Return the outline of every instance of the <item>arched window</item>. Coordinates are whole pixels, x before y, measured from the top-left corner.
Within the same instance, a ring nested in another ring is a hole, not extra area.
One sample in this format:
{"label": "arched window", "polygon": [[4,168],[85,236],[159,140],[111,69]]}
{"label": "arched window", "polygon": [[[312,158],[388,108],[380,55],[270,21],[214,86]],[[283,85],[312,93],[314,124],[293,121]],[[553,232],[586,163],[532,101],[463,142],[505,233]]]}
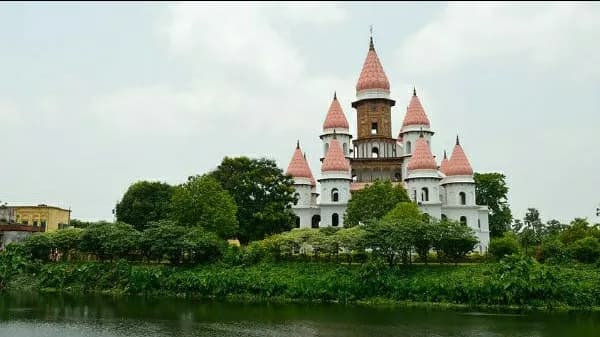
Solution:
{"label": "arched window", "polygon": [[409,141],[407,141],[406,144],[406,152],[407,154],[411,154],[412,152],[411,146],[411,142]]}
{"label": "arched window", "polygon": [[312,219],[311,220],[311,227],[314,228],[319,228],[319,225],[321,220],[320,215],[313,215]]}
{"label": "arched window", "polygon": [[461,216],[460,219],[460,223],[466,226],[467,224],[467,217],[465,216]]}
{"label": "arched window", "polygon": [[372,122],[371,133],[372,135],[376,135],[378,131],[378,124],[374,122],[373,124]]}
{"label": "arched window", "polygon": [[337,227],[339,224],[339,215],[336,213],[335,212],[332,216],[332,225],[333,227]]}
{"label": "arched window", "polygon": [[294,201],[294,205],[297,205],[300,199],[300,195],[299,193],[295,193],[294,196],[295,200]]}
{"label": "arched window", "polygon": [[331,200],[334,202],[338,202],[339,200],[339,193],[337,188],[333,188],[331,192]]}
{"label": "arched window", "polygon": [[462,205],[466,205],[466,193],[464,192],[460,192],[459,194],[460,204]]}
{"label": "arched window", "polygon": [[348,153],[348,147],[346,143],[344,143],[343,146],[344,155],[346,155],[347,157]]}
{"label": "arched window", "polygon": [[441,220],[445,220],[444,221],[448,219],[446,215],[445,214],[441,214]]}
{"label": "arched window", "polygon": [[296,228],[300,228],[300,217],[296,216],[295,217],[295,226]]}
{"label": "arched window", "polygon": [[428,188],[424,187],[423,186],[422,191],[421,197],[422,201],[429,201],[429,193]]}
{"label": "arched window", "polygon": [[373,147],[372,150],[372,158],[379,158],[379,151],[377,147]]}

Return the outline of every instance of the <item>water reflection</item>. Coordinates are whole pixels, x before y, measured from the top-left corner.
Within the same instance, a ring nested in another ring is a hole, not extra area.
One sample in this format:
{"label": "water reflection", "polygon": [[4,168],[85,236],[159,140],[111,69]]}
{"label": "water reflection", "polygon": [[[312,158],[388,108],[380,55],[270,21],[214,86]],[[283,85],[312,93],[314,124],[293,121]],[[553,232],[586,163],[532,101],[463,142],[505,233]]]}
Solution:
{"label": "water reflection", "polygon": [[320,336],[326,337],[341,336],[357,337],[368,336],[486,336],[599,336],[600,318],[599,313],[558,313],[554,314],[427,310],[406,308],[398,309],[370,308],[357,306],[325,305],[234,304],[186,299],[150,299],[139,297],[117,298],[101,296],[85,296],[18,294],[1,294],[0,299],[0,336],[21,337],[69,337],[74,336],[142,337],[165,336],[276,336],[297,337]]}

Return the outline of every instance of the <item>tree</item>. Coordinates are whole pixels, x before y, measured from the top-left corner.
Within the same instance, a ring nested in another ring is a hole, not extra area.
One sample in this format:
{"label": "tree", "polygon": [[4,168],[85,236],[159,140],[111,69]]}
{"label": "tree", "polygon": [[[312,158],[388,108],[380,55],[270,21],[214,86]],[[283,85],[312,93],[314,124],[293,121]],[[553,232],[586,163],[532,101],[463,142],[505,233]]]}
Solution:
{"label": "tree", "polygon": [[594,236],[592,235],[599,230],[595,227],[591,227],[587,219],[575,218],[566,229],[561,232],[559,236],[562,242],[567,245],[571,244],[578,240],[582,239],[589,236]]}
{"label": "tree", "polygon": [[402,219],[409,219],[417,221],[418,220],[423,220],[423,214],[418,207],[414,202],[399,202],[396,206],[383,217],[382,220],[387,221],[394,221]]}
{"label": "tree", "polygon": [[170,204],[173,191],[173,187],[165,183],[144,181],[140,181],[131,185],[123,196],[121,200],[116,206],[116,217],[118,221],[130,224],[137,230],[142,231],[147,228],[150,222],[165,219],[169,216]]}
{"label": "tree", "polygon": [[207,175],[199,176],[189,177],[187,182],[176,187],[172,197],[172,219],[176,221],[179,225],[186,226],[200,227],[207,231],[216,233],[223,238],[229,238],[234,236],[238,227],[238,222],[236,217],[237,207],[232,197],[221,186],[218,181],[212,177]]}
{"label": "tree", "polygon": [[51,239],[49,233],[35,233],[28,236],[23,242],[24,252],[32,258],[37,259],[44,261],[48,261],[50,256],[50,252],[52,248],[52,244]]}
{"label": "tree", "polygon": [[434,247],[441,251],[447,257],[456,262],[465,256],[469,252],[473,250],[478,241],[473,230],[469,227],[455,221],[444,220],[440,222],[440,229],[436,230],[439,234],[434,242]]}
{"label": "tree", "polygon": [[80,241],[82,233],[82,229],[76,228],[69,228],[56,231],[51,233],[51,239],[53,248],[56,248],[61,255],[62,259],[66,261],[70,255],[72,251],[75,251],[79,246]]}
{"label": "tree", "polygon": [[489,223],[490,234],[492,238],[497,237],[501,237],[504,232],[508,230],[512,220],[512,214],[508,204],[507,198],[508,188],[505,181],[505,175],[498,173],[475,173],[474,176],[476,191],[476,202],[480,205],[486,205],[490,208]]}
{"label": "tree", "polygon": [[349,227],[370,221],[380,219],[393,209],[401,202],[409,202],[410,200],[405,190],[400,183],[394,187],[389,180],[383,181],[379,180],[361,190],[354,192],[348,204],[345,215],[345,225]]}
{"label": "tree", "polygon": [[188,228],[177,225],[175,222],[167,220],[162,220],[150,224],[150,227],[145,230],[142,234],[140,246],[141,246],[142,252],[148,259],[160,262],[166,257],[172,264],[179,264],[182,259],[184,247],[183,246],[183,236],[190,230]]}
{"label": "tree", "polygon": [[494,259],[499,260],[505,256],[514,254],[519,252],[519,247],[516,236],[512,233],[506,231],[502,237],[498,238],[493,238],[490,242],[488,249],[488,252]]}
{"label": "tree", "polygon": [[367,247],[372,249],[372,254],[377,257],[381,258],[387,262],[390,267],[397,263],[397,256],[401,256],[405,257],[412,246],[410,234],[410,227],[409,220],[405,219],[400,219],[393,222],[380,220],[370,223],[365,227],[366,233],[365,241],[367,242]]}
{"label": "tree", "polygon": [[222,257],[227,247],[227,242],[220,238],[213,232],[209,232],[201,228],[192,228],[183,237],[183,247],[186,253],[188,263],[195,264],[217,260]]}
{"label": "tree", "polygon": [[80,238],[79,248],[83,251],[94,255],[101,261],[108,259],[112,260],[116,258],[130,258],[135,256],[138,252],[140,240],[140,233],[129,224],[121,223],[112,223],[101,222],[92,225],[83,231]]}
{"label": "tree", "polygon": [[600,257],[600,242],[597,238],[593,237],[585,237],[587,238],[580,239],[574,242],[571,249],[573,253],[573,257],[579,261],[585,263],[592,263],[597,261]]}
{"label": "tree", "polygon": [[230,158],[226,156],[216,170],[210,173],[233,198],[238,207],[237,218],[239,223],[238,238],[241,243],[245,244],[252,240],[259,240],[271,235],[290,230],[294,224],[294,216],[291,207],[295,200],[293,184],[293,179],[285,175],[272,159],[252,159],[245,157]]}

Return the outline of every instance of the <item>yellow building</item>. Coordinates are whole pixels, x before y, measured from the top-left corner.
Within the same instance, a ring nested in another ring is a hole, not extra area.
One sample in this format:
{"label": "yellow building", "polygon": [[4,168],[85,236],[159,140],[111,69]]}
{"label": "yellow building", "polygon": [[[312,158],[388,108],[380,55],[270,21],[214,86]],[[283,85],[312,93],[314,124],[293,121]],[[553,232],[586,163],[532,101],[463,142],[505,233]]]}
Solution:
{"label": "yellow building", "polygon": [[42,205],[35,206],[13,206],[16,212],[16,224],[31,225],[37,227],[44,227],[43,231],[53,231],[67,227],[70,223],[70,215],[71,211],[57,207],[45,205]]}

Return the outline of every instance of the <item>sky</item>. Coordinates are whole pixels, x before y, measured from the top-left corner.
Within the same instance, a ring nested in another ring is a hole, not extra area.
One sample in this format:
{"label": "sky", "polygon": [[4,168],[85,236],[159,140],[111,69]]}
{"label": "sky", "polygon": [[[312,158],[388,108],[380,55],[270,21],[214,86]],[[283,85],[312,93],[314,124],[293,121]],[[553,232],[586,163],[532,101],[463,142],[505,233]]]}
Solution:
{"label": "sky", "polygon": [[0,159],[0,201],[16,204],[47,204],[72,209],[72,218],[87,220],[113,219],[112,210],[130,184],[139,180],[156,180],[178,185],[191,176],[213,170],[226,155],[274,158],[281,168],[286,169],[299,139],[315,176],[320,176],[321,144],[318,135],[335,90],[355,134],[357,113],[350,106],[355,97],[355,85],[368,50],[369,28],[372,24],[375,47],[391,84],[393,132],[398,134],[414,85],[436,133],[432,140],[432,151],[439,161],[445,148],[450,154],[457,134],[475,172],[504,172],[510,189],[509,202],[515,216],[522,217],[529,206],[538,208],[544,220],[583,217],[599,222],[594,212],[600,201],[600,18],[599,4],[415,3],[367,3],[223,4],[201,3],[0,3]]}

